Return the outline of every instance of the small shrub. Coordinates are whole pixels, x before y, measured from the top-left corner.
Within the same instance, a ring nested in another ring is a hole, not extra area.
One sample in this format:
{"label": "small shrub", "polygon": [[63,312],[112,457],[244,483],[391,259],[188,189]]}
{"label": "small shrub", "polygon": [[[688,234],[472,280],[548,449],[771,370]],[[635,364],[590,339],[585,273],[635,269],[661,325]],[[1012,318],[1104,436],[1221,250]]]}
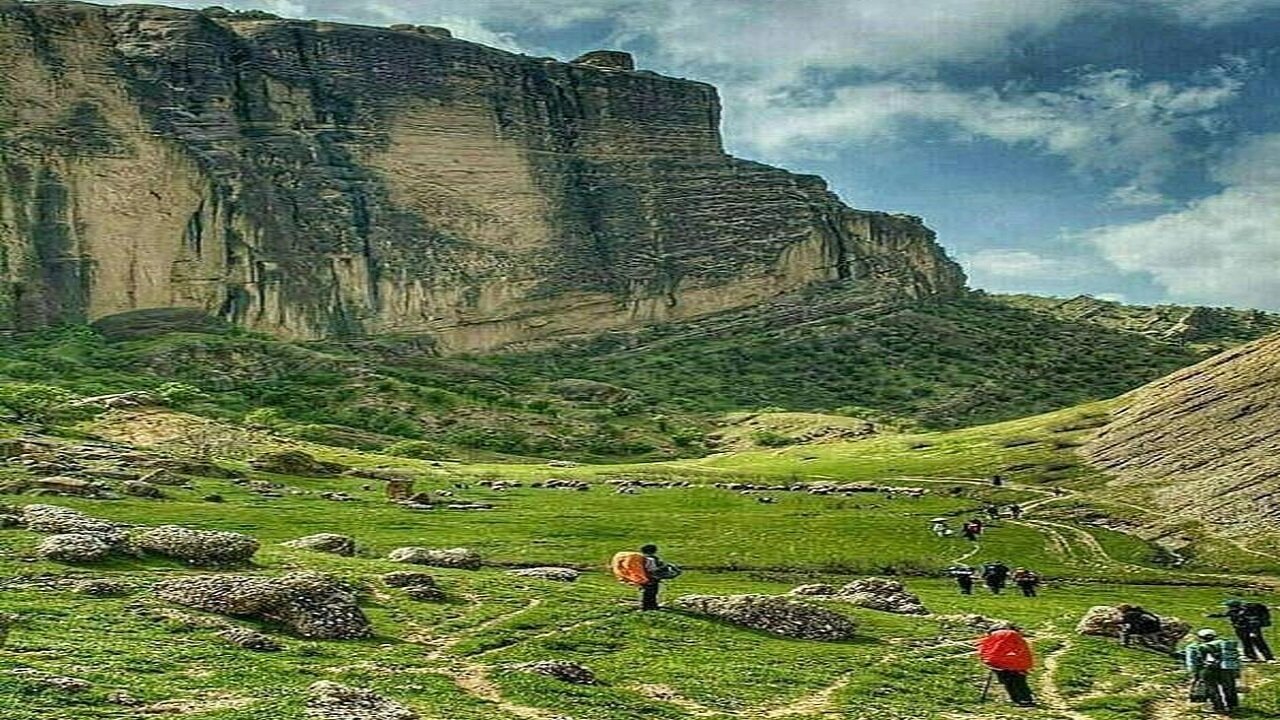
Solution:
{"label": "small shrub", "polygon": [[791,445],[795,443],[795,439],[771,430],[758,430],[753,432],[751,437],[756,444],[763,447],[783,447]]}
{"label": "small shrub", "polygon": [[418,440],[402,440],[394,443],[386,447],[382,452],[392,456],[428,460],[439,460],[446,459],[449,455],[447,448],[433,442]]}

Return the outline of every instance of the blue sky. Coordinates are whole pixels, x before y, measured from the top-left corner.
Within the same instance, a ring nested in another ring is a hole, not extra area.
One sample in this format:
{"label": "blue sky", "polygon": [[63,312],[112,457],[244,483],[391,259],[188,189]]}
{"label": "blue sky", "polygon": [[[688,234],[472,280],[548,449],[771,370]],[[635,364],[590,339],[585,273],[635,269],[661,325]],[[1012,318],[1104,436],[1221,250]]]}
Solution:
{"label": "blue sky", "polygon": [[[224,7],[262,9],[288,16],[380,24],[407,22],[445,25],[463,38],[533,54],[569,59],[584,51],[603,47],[631,50],[642,68],[712,82],[722,89],[726,145],[734,154],[824,176],[851,206],[921,214],[969,273],[974,288],[1065,295],[1084,293],[1134,302],[1171,302],[1280,308],[1280,0],[224,0]],[[194,8],[211,3],[178,1],[167,4]]]}

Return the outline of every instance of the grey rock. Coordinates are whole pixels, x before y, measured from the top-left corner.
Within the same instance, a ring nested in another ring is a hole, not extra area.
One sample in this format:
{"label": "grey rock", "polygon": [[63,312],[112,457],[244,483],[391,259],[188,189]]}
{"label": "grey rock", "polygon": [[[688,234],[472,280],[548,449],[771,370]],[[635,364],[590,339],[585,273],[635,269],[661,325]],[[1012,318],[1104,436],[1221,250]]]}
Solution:
{"label": "grey rock", "polygon": [[358,605],[353,590],[330,576],[317,573],[297,572],[278,577],[215,575],[199,576],[161,582],[156,589],[157,595],[170,602],[203,611],[232,616],[249,617],[280,624],[299,636],[320,639],[354,639],[372,636],[372,629],[368,620]]}
{"label": "grey rock", "polygon": [[199,530],[172,525],[166,525],[145,530],[131,538],[132,544],[139,550],[182,560],[192,565],[207,566],[218,566],[246,563],[259,548],[259,542],[250,536],[235,532]]}
{"label": "grey rock", "polygon": [[391,587],[432,586],[437,585],[434,577],[427,573],[411,571],[396,571],[382,575],[382,581],[387,585]]}
{"label": "grey rock", "polygon": [[690,595],[677,598],[673,603],[676,608],[698,614],[704,615],[752,629],[792,638],[835,641],[851,638],[856,630],[852,620],[831,610],[784,597],[761,595],[742,595],[720,596]]}
{"label": "grey rock", "polygon": [[282,650],[281,645],[268,635],[245,628],[236,627],[216,632],[215,636],[235,646],[245,649],[260,652],[270,652]]}
{"label": "grey rock", "polygon": [[418,720],[418,714],[401,704],[371,691],[343,685],[328,681],[320,681],[311,685],[308,689],[306,716],[309,720]]}
{"label": "grey rock", "polygon": [[562,660],[543,660],[513,666],[517,670],[551,677],[568,683],[586,685],[596,684],[597,680],[593,671],[582,665],[574,662]]}
{"label": "grey rock", "polygon": [[398,562],[438,567],[464,569],[478,569],[481,565],[481,557],[475,551],[465,548],[439,549],[432,549],[420,547],[402,547],[394,550],[388,555],[388,559],[394,562]]}
{"label": "grey rock", "polygon": [[125,480],[121,486],[121,490],[125,495],[151,499],[161,499],[166,498],[162,490],[157,486],[142,480]]}
{"label": "grey rock", "polygon": [[286,547],[327,553],[350,557],[356,554],[356,541],[349,536],[331,533],[320,533],[312,535],[281,543]]}
{"label": "grey rock", "polygon": [[574,582],[579,578],[581,573],[576,569],[561,567],[535,567],[518,569],[507,571],[512,575],[562,582]]}
{"label": "grey rock", "polygon": [[118,525],[109,521],[89,516],[72,509],[54,505],[33,504],[22,507],[21,524],[32,532],[56,534],[85,534],[98,536],[109,544],[114,545],[122,542],[125,536],[124,530]]}
{"label": "grey rock", "polygon": [[72,564],[91,563],[103,560],[111,554],[113,547],[99,536],[86,534],[58,534],[45,539],[36,547],[36,554],[43,559]]}
{"label": "grey rock", "polygon": [[882,578],[866,578],[846,584],[838,592],[835,598],[864,608],[891,613],[915,615],[925,615],[930,614],[918,596],[908,591],[901,582]]}

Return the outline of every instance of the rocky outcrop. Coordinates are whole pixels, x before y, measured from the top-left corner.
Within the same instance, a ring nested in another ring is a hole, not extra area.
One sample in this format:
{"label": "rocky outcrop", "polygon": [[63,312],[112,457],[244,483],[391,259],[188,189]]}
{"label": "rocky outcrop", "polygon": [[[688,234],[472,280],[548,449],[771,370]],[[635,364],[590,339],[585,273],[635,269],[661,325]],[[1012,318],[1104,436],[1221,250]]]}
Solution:
{"label": "rocky outcrop", "polygon": [[328,681],[319,681],[309,686],[305,715],[310,720],[418,720],[419,715],[400,703],[368,690],[351,687]]}
{"label": "rocky outcrop", "polygon": [[[174,307],[297,339],[402,331],[431,334],[441,352],[481,350],[530,340],[695,317],[750,304],[820,281],[849,280],[915,297],[955,293],[964,279],[917,217],[851,210],[821,180],[730,157],[721,147],[717,91],[708,85],[634,70],[631,57],[615,52],[590,53],[571,63],[520,56],[449,37],[433,27],[382,29],[218,11],[0,0],[0,56],[7,58],[0,96],[0,326],[21,328]],[[153,311],[147,323],[167,322]]]}
{"label": "rocky outcrop", "polygon": [[200,530],[171,525],[166,525],[144,530],[130,539],[135,548],[146,552],[182,560],[195,566],[221,566],[248,563],[259,547],[258,540],[250,536],[233,532]]}
{"label": "rocky outcrop", "polygon": [[349,587],[326,575],[306,572],[294,572],[278,578],[249,576],[207,575],[165,581],[157,585],[156,593],[164,600],[199,610],[231,616],[249,617],[281,624],[301,637],[321,639],[352,639],[372,636],[372,630],[368,620],[357,604],[355,594]]}
{"label": "rocky outcrop", "polygon": [[849,639],[854,636],[855,626],[852,620],[828,609],[784,597],[763,595],[743,595],[721,596],[690,595],[677,598],[673,603],[676,608],[684,611],[707,616],[752,629],[792,638],[833,641]]}
{"label": "rocky outcrop", "polygon": [[1280,335],[1271,335],[1170,375],[1126,396],[1109,424],[1101,428],[1082,452],[1090,461],[1114,475],[1113,488],[1130,496],[1142,491],[1170,512],[1164,519],[1202,523],[1212,530],[1235,535],[1274,526],[1280,512]]}

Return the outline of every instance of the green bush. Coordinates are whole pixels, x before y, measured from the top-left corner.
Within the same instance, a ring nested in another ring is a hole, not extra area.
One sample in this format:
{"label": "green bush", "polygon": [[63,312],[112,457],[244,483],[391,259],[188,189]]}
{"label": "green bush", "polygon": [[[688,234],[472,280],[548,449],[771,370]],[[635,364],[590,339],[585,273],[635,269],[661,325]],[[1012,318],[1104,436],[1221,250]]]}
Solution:
{"label": "green bush", "polygon": [[154,394],[162,404],[168,407],[181,409],[197,403],[212,401],[211,396],[198,388],[181,382],[167,382],[155,389]]}
{"label": "green bush", "polygon": [[54,419],[65,404],[77,398],[74,393],[59,387],[40,384],[18,383],[7,383],[0,385],[0,407],[4,407],[21,419],[40,422],[48,422]]}
{"label": "green bush", "polygon": [[795,439],[771,430],[758,430],[753,432],[751,436],[755,444],[764,447],[783,447],[791,445],[795,443]]}
{"label": "green bush", "polygon": [[384,454],[400,457],[428,460],[442,460],[448,458],[450,454],[446,447],[432,442],[420,440],[404,440],[393,443],[382,450]]}

